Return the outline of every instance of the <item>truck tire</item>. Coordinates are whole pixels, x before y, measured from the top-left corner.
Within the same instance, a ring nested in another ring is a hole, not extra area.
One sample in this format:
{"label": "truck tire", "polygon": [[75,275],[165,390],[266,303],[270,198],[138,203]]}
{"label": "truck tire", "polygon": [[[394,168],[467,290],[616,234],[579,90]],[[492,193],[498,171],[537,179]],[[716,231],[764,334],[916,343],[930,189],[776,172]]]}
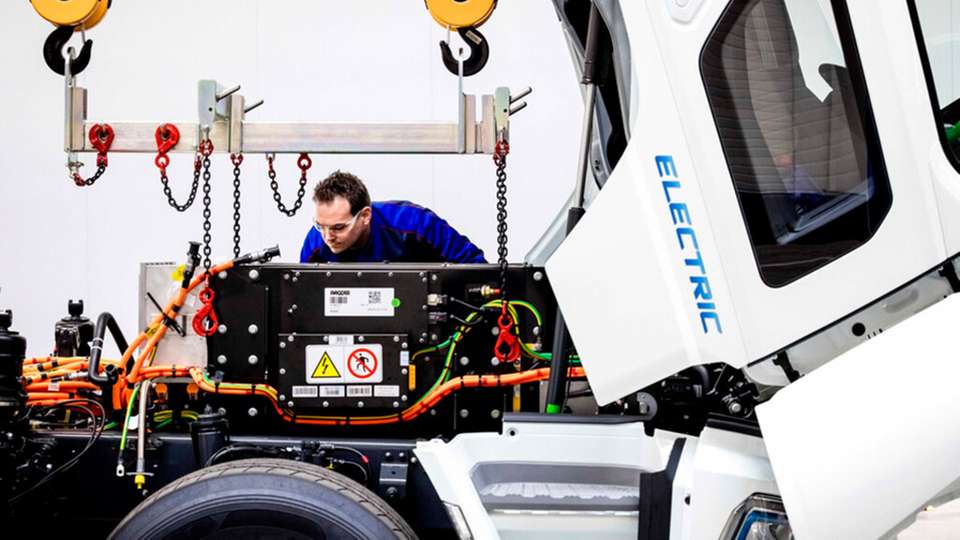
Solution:
{"label": "truck tire", "polygon": [[350,539],[417,539],[413,530],[387,503],[354,481],[316,465],[280,459],[245,459],[226,463],[198,470],[171,483],[150,496],[129,513],[111,534],[110,540],[171,539],[251,540],[262,538],[345,540]]}

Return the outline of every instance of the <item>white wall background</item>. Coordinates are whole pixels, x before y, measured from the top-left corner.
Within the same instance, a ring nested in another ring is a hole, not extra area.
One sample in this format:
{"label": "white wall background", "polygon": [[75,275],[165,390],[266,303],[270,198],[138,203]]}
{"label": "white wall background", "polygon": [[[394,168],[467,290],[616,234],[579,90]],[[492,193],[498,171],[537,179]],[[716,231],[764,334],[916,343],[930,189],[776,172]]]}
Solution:
{"label": "white wall background", "polygon": [[916,0],[927,50],[937,88],[938,99],[941,107],[945,107],[960,96],[960,70],[957,69],[960,64],[960,5],[952,0]]}
{"label": "white wall background", "polygon": [[[267,103],[247,117],[251,121],[454,122],[458,81],[442,67],[437,42],[446,36],[419,0],[357,0],[346,2],[240,0],[170,1],[117,0],[103,23],[89,32],[94,44],[91,65],[79,78],[89,92],[89,119],[109,121],[196,121],[196,80],[214,78],[226,85],[241,84],[249,103],[262,97]],[[113,154],[106,175],[94,187],[78,189],[66,176],[63,142],[63,80],[45,67],[40,50],[51,27],[24,2],[4,2],[0,11],[5,26],[0,34],[0,120],[0,308],[14,309],[14,327],[28,338],[28,354],[48,354],[52,349],[53,324],[65,314],[67,298],[84,298],[90,318],[107,309],[117,315],[128,338],[136,333],[140,261],[182,261],[188,240],[201,239],[201,200],[185,214],[177,214],[165,202],[152,156]],[[487,69],[467,80],[466,93],[491,93],[498,86],[535,88],[528,109],[514,118],[509,165],[510,260],[519,261],[544,230],[573,188],[582,107],[573,67],[550,0],[503,1],[483,30],[493,48]],[[374,199],[408,199],[432,208],[480,246],[491,260],[496,257],[494,168],[490,156],[314,156],[311,184],[339,167],[364,177]],[[263,156],[248,155],[243,167],[243,250],[280,243],[284,261],[295,261],[311,218],[310,201],[293,220],[279,214],[272,201]],[[226,155],[218,153],[213,160],[213,252],[229,256],[232,246],[232,168]],[[192,156],[176,153],[169,173],[174,194],[182,200],[189,188]],[[279,157],[278,173],[285,202],[295,194],[298,174],[292,155]],[[93,173],[94,156],[84,154],[85,176]]]}

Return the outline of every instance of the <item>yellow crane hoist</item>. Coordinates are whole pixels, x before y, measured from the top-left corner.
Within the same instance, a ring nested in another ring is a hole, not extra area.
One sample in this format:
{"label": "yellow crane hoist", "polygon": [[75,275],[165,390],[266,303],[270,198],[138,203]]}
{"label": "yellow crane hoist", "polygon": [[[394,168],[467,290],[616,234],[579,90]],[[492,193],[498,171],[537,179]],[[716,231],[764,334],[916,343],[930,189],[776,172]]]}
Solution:
{"label": "yellow crane hoist", "polygon": [[[465,59],[456,58],[446,40],[440,42],[443,63],[451,73],[468,76],[478,73],[485,65],[489,56],[489,44],[477,28],[488,20],[497,6],[497,0],[424,0],[426,8],[437,23],[448,30],[457,31],[470,50],[470,56]],[[38,14],[57,27],[44,43],[44,59],[51,69],[62,76],[68,72],[62,49],[77,30],[83,32],[92,28],[103,20],[113,0],[30,0],[33,7]],[[84,37],[84,42],[78,55],[70,62],[69,73],[76,75],[85,69],[90,59],[92,41]]]}
{"label": "yellow crane hoist", "polygon": [[489,19],[497,5],[497,0],[425,0],[426,6],[431,15],[440,25],[449,30],[456,30],[460,36],[470,49],[470,55],[467,59],[462,61],[455,57],[447,41],[441,41],[440,45],[443,63],[450,72],[457,75],[470,76],[480,71],[485,65],[489,57],[489,44],[477,28]]}

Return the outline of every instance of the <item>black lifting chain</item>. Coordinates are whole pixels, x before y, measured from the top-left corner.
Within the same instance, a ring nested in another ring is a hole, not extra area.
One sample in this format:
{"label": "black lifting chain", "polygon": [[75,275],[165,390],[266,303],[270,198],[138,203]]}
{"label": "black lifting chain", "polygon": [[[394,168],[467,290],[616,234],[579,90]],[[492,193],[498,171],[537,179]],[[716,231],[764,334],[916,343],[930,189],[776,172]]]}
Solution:
{"label": "black lifting chain", "polygon": [[[194,202],[198,190],[201,171],[202,156],[199,152],[195,158],[193,179],[190,193],[185,203],[179,204],[174,197],[170,188],[165,166],[160,168],[160,177],[162,184],[163,192],[167,199],[168,204],[178,212],[184,212],[191,207]],[[169,157],[166,161],[169,162]]]}
{"label": "black lifting chain", "polygon": [[233,248],[234,259],[240,257],[240,236],[241,228],[240,221],[241,217],[240,212],[241,207],[240,177],[241,172],[240,167],[244,158],[243,154],[231,154],[231,160],[234,166],[234,178],[233,207],[234,211],[233,218],[233,229],[234,233],[233,240],[234,243]]}
{"label": "black lifting chain", "polygon": [[212,252],[211,245],[211,209],[210,211],[211,201],[210,193],[211,189],[210,156],[213,151],[213,145],[210,139],[205,139],[200,144],[200,150],[203,157],[202,163],[203,169],[203,210],[202,214],[204,219],[203,224],[203,267],[208,273],[211,266],[211,261],[210,256]]}
{"label": "black lifting chain", "polygon": [[270,186],[273,193],[273,198],[277,205],[278,210],[283,214],[289,217],[293,217],[298,211],[301,208],[306,189],[308,171],[312,165],[312,161],[308,154],[304,153],[299,156],[297,163],[301,172],[296,200],[292,207],[288,209],[282,200],[279,190],[279,186],[276,179],[277,175],[274,166],[275,154],[267,154],[266,158],[268,162],[268,175],[270,179]]}
{"label": "black lifting chain", "polygon": [[507,161],[506,157],[509,152],[509,144],[502,137],[496,144],[494,155],[494,161],[496,166],[497,186],[497,223],[498,261],[500,272],[500,297],[502,302],[506,302],[507,292],[507,281],[508,265],[507,258],[508,252],[507,243],[508,239],[507,232],[507,188],[506,184],[507,178],[506,169]]}
{"label": "black lifting chain", "polygon": [[73,179],[76,185],[80,187],[91,186],[105,173],[106,169],[106,165],[100,165],[99,163],[96,172],[89,178],[85,179],[78,173],[73,173]]}

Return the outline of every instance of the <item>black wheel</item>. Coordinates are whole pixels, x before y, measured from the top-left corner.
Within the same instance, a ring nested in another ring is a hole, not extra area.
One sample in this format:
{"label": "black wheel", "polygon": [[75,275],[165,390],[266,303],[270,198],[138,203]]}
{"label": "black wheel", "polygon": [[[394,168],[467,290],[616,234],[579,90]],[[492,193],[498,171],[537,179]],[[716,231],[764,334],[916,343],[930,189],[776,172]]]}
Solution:
{"label": "black wheel", "polygon": [[279,459],[250,459],[230,462],[202,469],[183,477],[159,490],[136,507],[117,527],[109,537],[114,540],[171,539],[247,540],[267,538],[281,538],[287,540],[416,539],[415,533],[398,514],[376,495],[348,478],[315,465]]}

